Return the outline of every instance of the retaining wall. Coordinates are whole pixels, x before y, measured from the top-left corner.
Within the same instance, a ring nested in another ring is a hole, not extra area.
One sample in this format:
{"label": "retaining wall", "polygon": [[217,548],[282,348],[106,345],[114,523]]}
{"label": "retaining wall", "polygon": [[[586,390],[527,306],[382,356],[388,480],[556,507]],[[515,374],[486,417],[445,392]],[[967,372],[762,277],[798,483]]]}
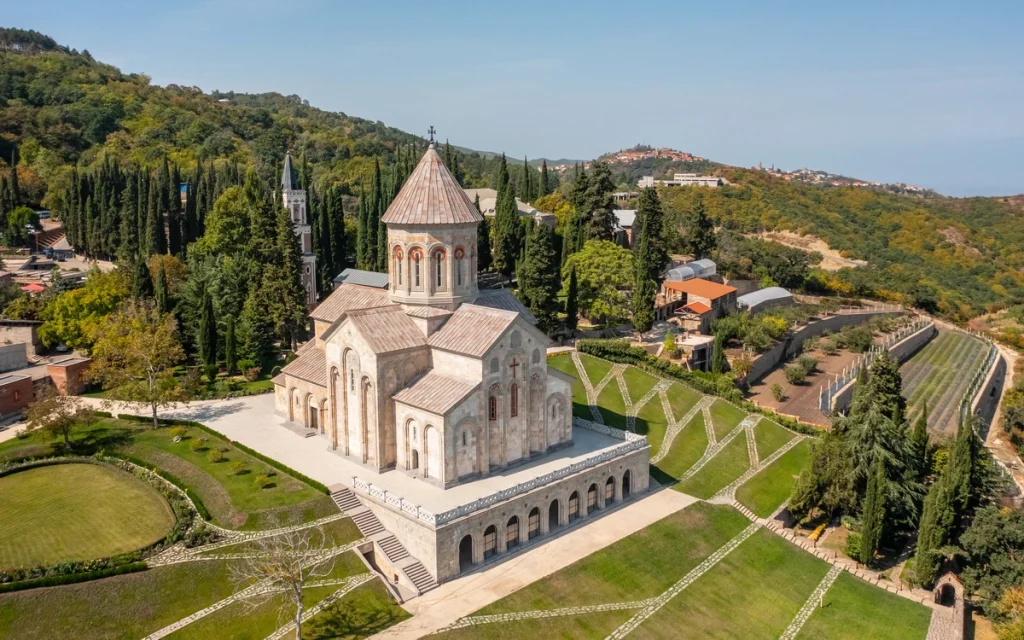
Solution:
{"label": "retaining wall", "polygon": [[761,354],[754,360],[752,368],[747,377],[748,384],[752,384],[757,382],[782,362],[787,360],[802,352],[804,342],[823,333],[826,329],[834,333],[844,327],[863,323],[876,316],[896,316],[904,314],[902,310],[878,310],[873,309],[858,313],[845,313],[835,315],[812,322],[791,333],[781,342],[769,350]]}
{"label": "retaining wall", "polygon": [[972,400],[971,407],[973,414],[977,416],[984,421],[984,428],[986,433],[981,436],[987,435],[987,430],[994,421],[1005,383],[1007,364],[1005,357],[1000,351],[984,382]]}
{"label": "retaining wall", "polygon": [[[897,362],[901,364],[910,358],[936,335],[938,331],[934,323],[931,323],[897,343],[889,348],[889,353]],[[854,377],[832,397],[831,410],[833,416],[837,411],[845,412],[852,400],[853,390],[856,383],[856,377]]]}

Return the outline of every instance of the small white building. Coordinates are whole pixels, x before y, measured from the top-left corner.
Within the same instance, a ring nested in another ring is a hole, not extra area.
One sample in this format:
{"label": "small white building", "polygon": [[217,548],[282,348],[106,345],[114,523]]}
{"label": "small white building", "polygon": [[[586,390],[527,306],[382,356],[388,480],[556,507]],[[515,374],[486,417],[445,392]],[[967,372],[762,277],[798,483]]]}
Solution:
{"label": "small white building", "polygon": [[692,173],[675,173],[672,180],[657,180],[652,176],[643,176],[637,183],[639,188],[648,188],[658,186],[670,187],[683,186],[688,186],[716,188],[725,184],[725,182],[721,177],[713,176],[705,176]]}

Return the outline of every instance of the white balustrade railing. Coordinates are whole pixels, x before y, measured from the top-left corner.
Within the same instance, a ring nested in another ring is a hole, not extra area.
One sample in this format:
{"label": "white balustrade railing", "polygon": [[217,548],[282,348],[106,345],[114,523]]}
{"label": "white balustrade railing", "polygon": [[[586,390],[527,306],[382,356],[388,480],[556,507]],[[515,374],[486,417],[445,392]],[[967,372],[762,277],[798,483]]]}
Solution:
{"label": "white balustrade railing", "polygon": [[357,477],[353,477],[353,489],[384,504],[414,516],[418,519],[436,527],[569,476],[600,465],[611,460],[648,446],[646,437],[633,433],[574,417],[573,422],[575,427],[584,428],[625,441],[599,454],[486,496],[461,506],[436,514],[422,508],[385,489],[376,486]]}

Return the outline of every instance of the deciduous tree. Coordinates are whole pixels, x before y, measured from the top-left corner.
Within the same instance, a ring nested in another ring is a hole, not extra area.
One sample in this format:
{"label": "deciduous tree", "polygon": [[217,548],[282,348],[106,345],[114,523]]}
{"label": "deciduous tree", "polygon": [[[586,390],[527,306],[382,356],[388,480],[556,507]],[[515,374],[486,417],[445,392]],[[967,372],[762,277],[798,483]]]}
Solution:
{"label": "deciduous tree", "polygon": [[93,419],[94,413],[90,408],[86,407],[79,397],[59,394],[53,384],[47,384],[39,399],[29,405],[26,415],[26,430],[30,431],[38,429],[44,431],[53,438],[62,438],[65,449],[71,450],[70,436],[77,429],[90,423]]}

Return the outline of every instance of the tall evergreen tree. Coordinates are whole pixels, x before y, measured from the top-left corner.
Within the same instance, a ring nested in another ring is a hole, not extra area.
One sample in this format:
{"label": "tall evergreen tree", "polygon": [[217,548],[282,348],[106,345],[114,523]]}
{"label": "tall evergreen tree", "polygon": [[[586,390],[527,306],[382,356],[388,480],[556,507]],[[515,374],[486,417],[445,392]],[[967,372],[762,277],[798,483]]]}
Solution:
{"label": "tall evergreen tree", "polygon": [[588,186],[585,210],[587,216],[585,225],[587,239],[610,240],[612,236],[615,223],[614,209],[615,205],[612,195],[615,189],[610,170],[606,162],[596,161],[591,164],[588,174]]}
{"label": "tall evergreen tree", "polygon": [[139,240],[139,234],[137,214],[138,202],[137,181],[134,176],[129,176],[124,190],[121,195],[120,238],[120,246],[117,252],[118,259],[127,261],[140,253]]}
{"label": "tall evergreen tree", "polygon": [[163,220],[163,216],[159,209],[159,190],[156,184],[151,184],[149,190],[149,204],[147,214],[147,247],[149,254],[166,254],[166,237]]}
{"label": "tall evergreen tree", "polygon": [[861,522],[861,544],[859,560],[866,565],[872,561],[881,541],[883,531],[885,515],[885,497],[887,490],[887,484],[884,460],[880,456],[875,459],[868,480],[867,488],[863,504]]}
{"label": "tall evergreen tree", "polygon": [[[482,219],[477,228],[477,268],[481,271],[489,271],[492,265],[491,236],[491,222],[486,216],[482,216]],[[478,211],[480,211],[479,195],[476,196],[475,205]]]}
{"label": "tall evergreen tree", "polygon": [[509,186],[510,182],[506,157],[504,152],[501,157],[495,183],[495,189],[499,200],[505,189]]}
{"label": "tall evergreen tree", "polygon": [[921,413],[916,421],[912,435],[912,439],[916,455],[918,470],[918,479],[923,481],[929,471],[929,438],[927,430],[928,411],[927,400],[922,403]]}
{"label": "tall evergreen tree", "polygon": [[179,167],[176,165],[166,186],[169,206],[167,212],[168,242],[168,252],[172,255],[181,256],[183,251],[182,236],[182,223],[180,191],[181,178]]}
{"label": "tall evergreen tree", "polygon": [[341,195],[336,188],[332,188],[330,224],[331,242],[331,254],[334,265],[333,272],[336,276],[347,266],[346,262],[347,244],[343,207]]}
{"label": "tall evergreen tree", "polygon": [[638,239],[634,238],[633,248],[634,258],[637,264],[643,263],[646,267],[647,277],[652,280],[657,279],[668,260],[668,254],[665,243],[663,214],[657,192],[653,187],[641,190],[638,206],[633,224],[633,230],[641,229],[645,236],[645,248],[641,251]]}
{"label": "tall evergreen tree", "polygon": [[566,318],[566,328],[570,339],[573,335],[578,325],[578,279],[575,266],[573,266],[570,272],[565,306]]}
{"label": "tall evergreen tree", "polygon": [[724,349],[723,340],[721,335],[716,335],[714,340],[711,363],[711,369],[713,373],[720,374],[725,373],[728,367],[727,360],[724,353]]}
{"label": "tall evergreen tree", "polygon": [[524,155],[524,161],[522,169],[522,184],[519,191],[524,201],[531,202],[535,200],[534,188],[532,175],[533,171],[528,162],[527,158]]}
{"label": "tall evergreen tree", "polygon": [[688,225],[685,243],[688,252],[696,259],[710,258],[712,251],[717,247],[713,221],[707,215],[703,194],[698,193],[694,199]]}
{"label": "tall evergreen tree", "polygon": [[378,252],[379,234],[383,202],[383,186],[379,158],[375,158],[374,169],[371,181],[370,196],[367,216],[365,256],[366,262],[365,269],[374,270],[378,269]]}
{"label": "tall evergreen tree", "polygon": [[170,305],[167,276],[165,266],[163,260],[161,260],[156,279],[156,283],[154,289],[154,296],[157,308],[162,313],[166,313],[170,311]]}
{"label": "tall evergreen tree", "polygon": [[150,272],[145,257],[136,256],[133,272],[133,297],[137,299],[149,298],[153,296],[154,290]]}
{"label": "tall evergreen tree", "polygon": [[519,286],[521,290],[526,289],[529,302],[529,308],[538,321],[538,325],[545,333],[552,334],[558,327],[558,314],[559,306],[557,298],[560,285],[558,257],[555,251],[553,233],[545,224],[535,224],[527,243]]}
{"label": "tall evergreen tree", "polygon": [[217,357],[217,330],[212,297],[207,289],[203,297],[199,328],[199,358],[207,366],[216,365]]}
{"label": "tall evergreen tree", "polygon": [[521,247],[519,240],[520,226],[518,209],[513,192],[510,186],[506,186],[496,205],[493,234],[494,242],[492,249],[492,264],[497,271],[507,278],[511,277],[514,272],[516,260],[520,253]]}
{"label": "tall evergreen tree", "polygon": [[225,367],[228,375],[232,375],[235,371],[237,367],[237,349],[235,333],[235,325],[234,316],[228,315],[225,322]]}
{"label": "tall evergreen tree", "polygon": [[22,200],[17,170],[17,150],[13,147],[11,151],[9,180],[8,187],[10,195],[10,210],[13,210],[22,204]]}
{"label": "tall evergreen tree", "polygon": [[540,178],[538,190],[538,199],[549,194],[550,190],[548,178],[548,169],[546,164],[546,160],[542,160],[542,165],[540,174]]}
{"label": "tall evergreen tree", "polygon": [[357,234],[356,260],[357,268],[362,269],[366,269],[366,265],[368,252],[367,248],[368,236],[367,228],[368,222],[368,211],[369,209],[367,201],[368,194],[361,189],[359,204]]}
{"label": "tall evergreen tree", "polygon": [[631,303],[631,321],[634,329],[642,336],[652,328],[654,321],[654,309],[656,293],[655,282],[638,270]]}

